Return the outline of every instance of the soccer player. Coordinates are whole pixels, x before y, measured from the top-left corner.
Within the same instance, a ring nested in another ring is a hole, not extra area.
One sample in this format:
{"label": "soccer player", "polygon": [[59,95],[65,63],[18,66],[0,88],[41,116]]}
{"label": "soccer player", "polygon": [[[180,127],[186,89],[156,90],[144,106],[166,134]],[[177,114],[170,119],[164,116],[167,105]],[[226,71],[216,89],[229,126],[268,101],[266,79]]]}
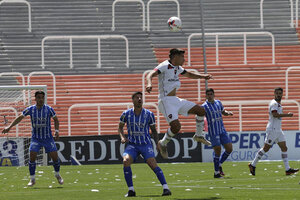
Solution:
{"label": "soccer player", "polygon": [[281,155],[285,166],[286,174],[286,175],[290,175],[295,173],[299,171],[299,169],[294,169],[289,166],[286,142],[285,136],[282,130],[281,125],[281,121],[282,117],[292,117],[294,113],[288,112],[290,113],[283,113],[283,109],[281,104],[281,100],[283,95],[283,89],[279,87],[274,89],[274,99],[270,102],[269,107],[269,120],[266,129],[266,136],[264,146],[257,153],[253,161],[250,163],[248,165],[250,172],[254,177],[255,175],[255,171],[257,162],[262,158],[265,153],[267,153],[274,143],[277,143],[283,153]]}
{"label": "soccer player", "polygon": [[[232,142],[228,134],[225,129],[223,121],[222,115],[227,116],[231,116],[234,114],[230,111],[225,110],[220,100],[215,100],[215,94],[213,88],[208,88],[206,91],[206,101],[201,105],[204,107],[207,121],[208,125],[208,134],[210,138],[214,152],[214,159],[213,157],[214,165],[214,178],[221,178],[225,175],[222,169],[222,164],[228,157],[232,151]],[[226,150],[221,154],[221,144]]]}
{"label": "soccer player", "polygon": [[[155,158],[154,151],[149,132],[149,126],[156,144],[158,141],[158,137],[155,125],[155,121],[154,114],[150,111],[144,108],[143,107],[143,101],[141,92],[135,92],[132,96],[133,107],[123,112],[121,116],[118,131],[122,144],[128,143],[123,154],[123,166],[124,175],[128,188],[128,192],[124,197],[131,197],[136,195],[133,185],[132,176],[131,165],[136,159],[139,155],[143,155],[142,156],[149,167],[153,170],[163,187],[163,192],[162,196],[166,196],[171,195],[171,191],[169,189],[167,184],[162,170],[158,166]],[[126,122],[127,128],[128,138],[125,137],[123,129]]]}
{"label": "soccer player", "polygon": [[192,79],[198,79],[202,78],[208,80],[213,78],[210,74],[202,74],[195,72],[190,71],[186,71],[182,66],[185,60],[184,55],[185,51],[177,48],[170,49],[169,58],[171,59],[165,61],[161,63],[153,70],[147,75],[147,83],[146,90],[149,94],[152,90],[152,78],[158,75],[159,85],[159,99],[158,104],[159,110],[164,116],[170,126],[164,136],[163,139],[158,142],[158,148],[163,158],[168,159],[167,144],[171,139],[171,138],[180,131],[181,127],[180,121],[178,119],[178,114],[182,115],[187,116],[191,114],[196,115],[196,132],[193,138],[196,142],[201,142],[207,145],[210,145],[210,142],[206,140],[202,133],[204,125],[204,118],[205,112],[204,108],[198,105],[193,102],[183,99],[177,97],[176,92],[180,86],[179,74]]}
{"label": "soccer player", "polygon": [[2,131],[3,134],[8,133],[12,127],[18,124],[24,118],[29,115],[31,119],[32,130],[32,134],[29,151],[30,151],[30,159],[29,164],[30,180],[28,184],[29,187],[33,186],[36,183],[35,178],[36,162],[37,155],[41,147],[44,147],[47,153],[49,154],[53,161],[53,165],[55,173],[55,176],[59,184],[63,184],[63,180],[59,173],[60,169],[60,162],[58,158],[57,149],[52,135],[51,128],[51,117],[54,121],[55,133],[55,139],[58,140],[59,138],[59,122],[56,114],[52,107],[48,105],[44,104],[45,100],[45,93],[42,91],[35,91],[35,98],[36,104],[26,108],[11,124]]}

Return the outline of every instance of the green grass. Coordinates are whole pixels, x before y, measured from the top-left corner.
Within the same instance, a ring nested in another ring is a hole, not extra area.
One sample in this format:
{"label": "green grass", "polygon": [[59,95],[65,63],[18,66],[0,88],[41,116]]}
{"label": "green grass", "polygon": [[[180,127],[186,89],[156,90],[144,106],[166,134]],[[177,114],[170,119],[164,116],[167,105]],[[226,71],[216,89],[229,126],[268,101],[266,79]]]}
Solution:
{"label": "green grass", "polygon": [[[161,197],[162,192],[162,188],[155,175],[146,164],[132,164],[134,186],[138,197],[132,199],[145,199],[202,200],[206,199],[210,200],[219,199],[265,199],[285,199],[300,199],[300,194],[299,175],[286,176],[284,172],[285,170],[282,162],[262,162],[258,163],[255,177],[249,175],[247,163],[243,162],[228,162],[223,164],[223,169],[226,175],[225,179],[213,179],[213,163],[193,163],[159,164],[163,171],[169,186],[172,192],[172,196],[168,197]],[[87,165],[83,166],[61,166],[61,173],[66,183],[62,186],[58,185],[53,175],[53,166],[41,167],[37,167],[37,178],[36,185],[32,188],[27,188],[28,179],[28,167],[0,167],[0,199],[11,200],[23,199],[38,200],[72,200],[76,199],[89,200],[97,199],[112,200],[124,199],[124,195],[127,191],[127,187],[123,175],[122,165]],[[299,162],[290,162],[291,167],[299,167]]]}

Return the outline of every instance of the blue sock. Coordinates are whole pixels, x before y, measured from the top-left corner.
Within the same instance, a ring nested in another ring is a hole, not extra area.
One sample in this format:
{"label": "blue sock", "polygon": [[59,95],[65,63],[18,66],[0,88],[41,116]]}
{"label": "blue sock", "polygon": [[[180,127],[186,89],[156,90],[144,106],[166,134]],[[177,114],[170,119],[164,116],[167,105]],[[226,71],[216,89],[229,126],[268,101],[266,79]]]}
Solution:
{"label": "blue sock", "polygon": [[219,171],[219,156],[218,158],[215,154],[214,156],[214,160],[213,158],[215,172]]}
{"label": "blue sock", "polygon": [[54,171],[57,172],[61,171],[60,170],[60,161],[58,160],[55,162],[53,162]]}
{"label": "blue sock", "polygon": [[157,167],[153,170],[159,180],[162,185],[167,184],[164,176],[163,172],[160,167]]}
{"label": "blue sock", "polygon": [[128,187],[132,187],[133,186],[132,175],[131,167],[123,167],[124,175],[126,182]]}
{"label": "blue sock", "polygon": [[220,164],[221,164],[227,159],[230,154],[229,152],[228,154],[225,150],[222,155],[220,160]]}
{"label": "blue sock", "polygon": [[29,161],[29,171],[31,176],[34,175],[35,175],[36,165],[36,163],[34,162]]}

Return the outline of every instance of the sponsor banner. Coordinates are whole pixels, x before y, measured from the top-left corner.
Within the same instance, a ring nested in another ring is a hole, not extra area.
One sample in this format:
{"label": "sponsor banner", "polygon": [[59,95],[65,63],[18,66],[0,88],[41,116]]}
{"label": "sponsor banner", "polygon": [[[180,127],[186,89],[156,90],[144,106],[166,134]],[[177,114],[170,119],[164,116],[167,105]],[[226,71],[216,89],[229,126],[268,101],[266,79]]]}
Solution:
{"label": "sponsor banner", "polygon": [[[266,134],[265,132],[240,132],[236,133],[232,132],[228,133],[232,140],[233,147],[233,151],[228,158],[227,161],[252,161],[255,157],[256,153],[258,152],[261,147],[263,147]],[[299,160],[300,158],[299,152],[300,148],[300,131],[284,131],[287,145],[288,149],[288,156],[289,160]],[[281,151],[278,145],[274,144],[270,150],[263,156],[261,160],[282,160],[281,155]],[[202,149],[202,162],[213,162],[213,149],[203,144]],[[223,147],[221,151],[224,151]]]}
{"label": "sponsor banner", "polygon": [[[125,144],[121,144],[119,135],[104,135],[102,136],[83,136],[61,137],[60,141],[56,141],[58,152],[59,159],[60,159],[62,164],[71,164],[71,160],[70,156],[74,156],[81,164],[118,164],[122,163],[122,155],[125,148]],[[195,133],[184,133],[180,134],[171,140],[168,145],[169,159],[165,160],[161,158],[156,149],[156,145],[153,140],[152,140],[157,161],[160,162],[202,162],[201,153],[201,145],[193,140],[192,137]],[[141,157],[135,162],[145,162]],[[162,138],[164,134],[159,134],[159,137]],[[49,156],[48,158],[49,162],[51,162]]]}
{"label": "sponsor banner", "polygon": [[23,138],[11,138],[1,137],[0,140],[0,166],[19,166],[19,165],[23,166],[24,164],[24,145]]}

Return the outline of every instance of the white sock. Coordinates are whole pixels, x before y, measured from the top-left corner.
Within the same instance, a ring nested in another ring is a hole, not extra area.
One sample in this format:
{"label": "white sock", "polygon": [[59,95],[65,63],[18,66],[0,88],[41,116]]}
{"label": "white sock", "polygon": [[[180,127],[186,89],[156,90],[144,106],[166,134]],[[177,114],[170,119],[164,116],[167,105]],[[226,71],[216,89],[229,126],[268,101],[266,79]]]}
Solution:
{"label": "white sock", "polygon": [[171,139],[175,134],[170,130],[170,129],[169,127],[166,134],[165,132],[165,134],[162,140],[161,139],[161,144],[165,146],[166,146]]}
{"label": "white sock", "polygon": [[30,175],[30,179],[33,180],[35,180],[35,175]]}
{"label": "white sock", "polygon": [[203,136],[204,120],[204,116],[200,116],[196,115],[196,133],[194,133],[198,136]]}
{"label": "white sock", "polygon": [[287,152],[282,152],[282,159],[284,163],[286,171],[290,169],[288,158],[288,156]]}
{"label": "white sock", "polygon": [[56,172],[54,172],[55,177],[60,176],[59,172],[54,171]]}
{"label": "white sock", "polygon": [[163,189],[169,189],[168,185],[166,184],[164,184],[163,187]]}
{"label": "white sock", "polygon": [[135,191],[133,186],[129,187],[128,186],[128,190]]}
{"label": "white sock", "polygon": [[266,152],[262,149],[260,149],[257,153],[254,160],[252,161],[251,165],[255,167],[257,162],[260,160],[265,153]]}

